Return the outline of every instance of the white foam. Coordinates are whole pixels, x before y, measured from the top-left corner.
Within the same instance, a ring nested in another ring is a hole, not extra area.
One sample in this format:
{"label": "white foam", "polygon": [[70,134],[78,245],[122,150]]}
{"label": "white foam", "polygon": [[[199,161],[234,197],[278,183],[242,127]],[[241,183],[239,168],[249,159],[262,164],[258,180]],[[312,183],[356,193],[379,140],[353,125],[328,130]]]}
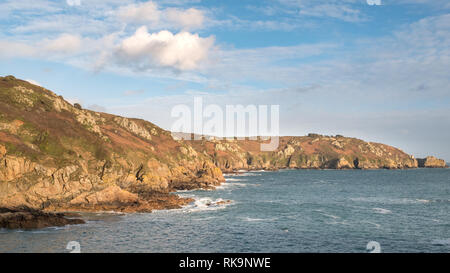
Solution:
{"label": "white foam", "polygon": [[111,215],[124,215],[127,213],[115,211],[99,211],[101,212],[97,212],[94,214],[98,216]]}
{"label": "white foam", "polygon": [[245,176],[260,176],[263,174],[256,172],[246,172],[244,173],[239,173],[234,175],[238,177]]}
{"label": "white foam", "polygon": [[378,197],[359,197],[355,198],[350,198],[350,200],[358,202],[378,203],[387,204],[413,204],[424,203],[423,200],[419,201],[420,199],[399,198],[394,198]]}
{"label": "white foam", "polygon": [[340,219],[340,217],[335,215],[325,213],[321,212],[320,213],[321,215],[334,219]]}
{"label": "white foam", "polygon": [[277,219],[278,218],[256,218],[246,217],[242,219],[245,221],[250,222],[254,222],[269,221],[273,221]]}
{"label": "white foam", "polygon": [[220,198],[213,200],[212,198],[208,197],[203,197],[201,198],[195,198],[195,201],[190,204],[187,205],[181,209],[184,212],[193,212],[206,211],[222,209],[226,208],[229,205],[233,203],[233,201],[229,200],[230,202],[221,198]]}
{"label": "white foam", "polygon": [[244,220],[249,222],[253,222],[264,221],[267,219],[259,218],[255,218],[245,217]]}
{"label": "white foam", "polygon": [[391,214],[392,212],[392,211],[387,209],[381,208],[372,208],[376,213],[383,214]]}
{"label": "white foam", "polygon": [[205,221],[217,218],[216,216],[212,216],[212,217],[199,218],[195,218],[192,220],[197,221]]}
{"label": "white foam", "polygon": [[249,185],[242,183],[222,183],[221,185],[216,187],[215,189],[218,190],[224,190],[233,188],[238,187],[245,187]]}
{"label": "white foam", "polygon": [[248,181],[246,179],[232,178],[228,178],[226,179],[227,183],[229,181]]}

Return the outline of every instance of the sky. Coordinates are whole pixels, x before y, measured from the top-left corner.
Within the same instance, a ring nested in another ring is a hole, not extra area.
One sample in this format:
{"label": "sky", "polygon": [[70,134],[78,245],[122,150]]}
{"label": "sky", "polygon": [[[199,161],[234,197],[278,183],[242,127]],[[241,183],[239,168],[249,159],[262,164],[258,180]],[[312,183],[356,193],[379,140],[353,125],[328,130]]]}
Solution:
{"label": "sky", "polygon": [[13,75],[52,90],[73,103],[77,102],[89,109],[148,120],[168,130],[175,120],[171,115],[171,109],[178,104],[192,105],[195,97],[202,96],[204,104],[233,105],[280,105],[280,135],[304,135],[312,132],[328,135],[339,134],[392,145],[418,157],[433,155],[450,161],[450,14],[450,1],[446,0],[182,0],[150,1],[125,0],[0,0],[0,76]]}

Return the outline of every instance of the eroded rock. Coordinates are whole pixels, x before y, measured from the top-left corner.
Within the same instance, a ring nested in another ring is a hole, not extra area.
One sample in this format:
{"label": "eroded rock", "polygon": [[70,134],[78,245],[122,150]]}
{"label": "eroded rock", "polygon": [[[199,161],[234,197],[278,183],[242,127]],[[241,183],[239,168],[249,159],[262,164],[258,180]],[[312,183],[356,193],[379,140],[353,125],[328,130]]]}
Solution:
{"label": "eroded rock", "polygon": [[15,229],[34,229],[57,226],[61,226],[77,224],[84,224],[85,222],[81,219],[76,219],[68,218],[62,213],[58,213],[44,212],[27,208],[0,208],[0,228]]}

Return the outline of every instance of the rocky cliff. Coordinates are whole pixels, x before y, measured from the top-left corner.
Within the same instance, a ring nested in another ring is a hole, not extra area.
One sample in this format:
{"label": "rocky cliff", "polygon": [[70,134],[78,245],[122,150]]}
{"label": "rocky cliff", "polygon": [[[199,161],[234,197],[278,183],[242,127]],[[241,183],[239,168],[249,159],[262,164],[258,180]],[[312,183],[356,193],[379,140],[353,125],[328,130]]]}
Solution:
{"label": "rocky cliff", "polygon": [[[49,90],[15,78],[9,76],[0,78],[0,207],[23,207],[51,211],[83,210],[150,211],[154,209],[177,208],[193,200],[180,198],[170,192],[181,189],[211,188],[225,181],[221,172],[231,172],[241,169],[265,169],[269,170],[282,168],[317,169],[328,168],[339,169],[418,168],[418,161],[413,157],[391,146],[338,136],[325,136],[314,134],[301,137],[281,137],[278,149],[272,152],[261,152],[260,145],[263,141],[239,140],[211,140],[189,141],[175,140],[170,133],[147,121],[117,116],[83,109],[78,105],[74,106]],[[442,166],[440,161],[428,158],[423,166]]]}
{"label": "rocky cliff", "polygon": [[224,181],[221,170],[204,154],[195,152],[188,143],[174,140],[169,132],[162,129],[149,122],[85,110],[73,106],[61,97],[46,89],[15,78],[10,76],[0,78],[0,207],[12,207],[25,206],[31,208],[47,210],[100,210],[145,211],[164,208],[175,208],[185,204],[191,200],[179,198],[169,192],[179,189],[204,188],[212,187]]}
{"label": "rocky cliff", "polygon": [[413,156],[409,155],[398,149],[390,146],[378,143],[367,142],[354,138],[349,138],[341,136],[326,136],[315,134],[309,134],[308,136],[298,137],[281,137],[278,149],[272,152],[260,152],[260,141],[243,140],[219,141],[212,140],[206,141],[198,141],[192,143],[193,147],[198,151],[209,155],[217,166],[218,166],[225,172],[231,172],[241,169],[268,169],[266,170],[285,168],[308,169],[393,169],[414,168],[418,168],[418,162]]}

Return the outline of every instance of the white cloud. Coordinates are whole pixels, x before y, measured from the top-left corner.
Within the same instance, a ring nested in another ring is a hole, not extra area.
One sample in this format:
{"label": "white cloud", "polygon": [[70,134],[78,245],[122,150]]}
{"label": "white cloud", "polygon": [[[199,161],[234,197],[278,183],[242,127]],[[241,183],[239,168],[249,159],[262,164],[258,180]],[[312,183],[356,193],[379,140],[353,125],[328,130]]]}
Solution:
{"label": "white cloud", "polygon": [[141,25],[145,25],[150,28],[189,29],[195,29],[202,28],[205,20],[204,12],[198,9],[192,8],[187,9],[175,8],[168,8],[164,9],[159,7],[156,3],[149,1],[148,2],[136,3],[120,7],[117,11],[117,15],[123,22]]}
{"label": "white cloud", "polygon": [[158,8],[157,4],[150,1],[151,2],[147,2],[138,4],[132,4],[125,6],[119,8],[117,13],[120,18],[126,22],[142,24],[151,23],[151,24],[159,22],[161,13]]}
{"label": "white cloud", "polygon": [[153,33],[148,32],[147,27],[143,26],[137,29],[135,33],[130,36],[123,36],[123,32],[114,33],[95,39],[65,33],[51,39],[46,38],[40,41],[18,42],[0,40],[0,58],[30,57],[56,61],[62,61],[68,64],[85,69],[96,71],[104,69],[124,74],[132,72],[150,72],[156,77],[158,73],[164,77],[173,77],[174,73],[179,77],[198,78],[198,76],[186,74],[182,76],[177,73],[182,71],[186,72],[199,69],[209,61],[211,51],[214,49],[214,36],[200,37],[199,35],[183,31],[176,34],[166,30]]}
{"label": "white cloud", "polygon": [[198,10],[199,9],[191,8],[186,10],[182,10],[174,8],[171,8],[166,10],[166,14],[169,21],[175,23],[175,24],[180,26],[185,29],[194,29],[201,28],[203,25],[205,18],[205,17],[202,11]]}
{"label": "white cloud", "polygon": [[145,70],[154,67],[161,67],[174,68],[178,70],[190,70],[198,68],[202,62],[208,58],[208,54],[214,43],[214,37],[201,38],[198,34],[193,34],[186,32],[182,32],[175,34],[168,31],[161,31],[157,33],[149,33],[145,26],[139,28],[133,35],[123,40],[121,44],[117,50],[116,54],[121,64],[130,65],[141,70]]}
{"label": "white cloud", "polygon": [[60,57],[70,57],[76,55],[81,51],[83,42],[79,36],[68,34],[63,34],[54,39],[45,39],[34,43],[20,42],[0,41],[0,57],[4,58],[25,57],[47,58]]}
{"label": "white cloud", "polygon": [[24,0],[20,1],[14,0],[5,0],[0,3],[0,12],[5,18],[9,16],[15,12],[21,12],[28,15],[32,14],[49,13],[57,12],[61,11],[61,7],[53,1],[47,0]]}
{"label": "white cloud", "polygon": [[[360,9],[365,0],[278,0],[285,8],[284,12],[292,14],[292,13],[297,11],[298,15],[302,16],[306,16],[322,18],[332,18],[348,22],[357,22],[364,21],[368,19],[365,14],[362,13]],[[372,1],[380,1],[378,0],[369,0]]]}
{"label": "white cloud", "polygon": [[80,6],[81,4],[81,0],[66,0],[66,3],[70,6]]}
{"label": "white cloud", "polygon": [[361,14],[359,10],[350,7],[342,4],[324,4],[320,5],[316,5],[309,7],[301,8],[299,14],[302,15],[317,17],[329,17],[338,19],[349,22],[357,22],[365,20]]}
{"label": "white cloud", "polygon": [[51,53],[73,54],[80,50],[82,43],[81,39],[79,36],[68,34],[63,34],[58,37],[58,38],[51,40],[44,40],[43,44],[43,48],[47,51]]}
{"label": "white cloud", "polygon": [[34,47],[26,44],[24,43],[18,42],[4,41],[0,40],[0,57],[4,58],[25,57],[31,57],[35,55],[36,51]]}

